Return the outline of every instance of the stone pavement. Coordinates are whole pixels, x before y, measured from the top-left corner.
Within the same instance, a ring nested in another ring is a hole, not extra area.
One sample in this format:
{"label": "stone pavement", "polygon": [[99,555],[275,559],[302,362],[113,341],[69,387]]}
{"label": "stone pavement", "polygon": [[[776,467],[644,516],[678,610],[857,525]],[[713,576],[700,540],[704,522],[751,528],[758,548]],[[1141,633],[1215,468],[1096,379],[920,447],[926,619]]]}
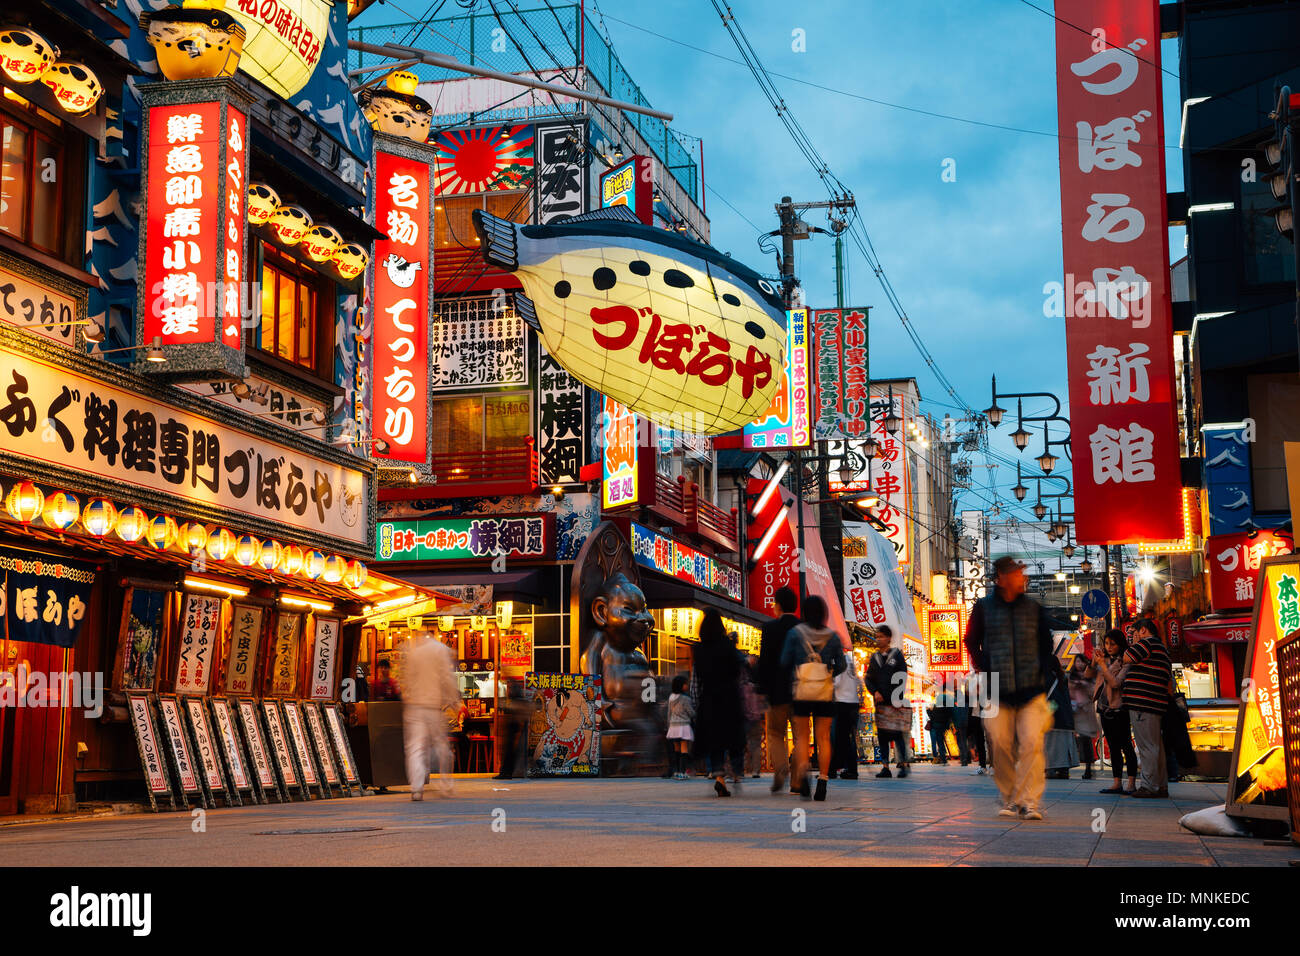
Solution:
{"label": "stone pavement", "polygon": [[1186,783],[1171,786],[1171,800],[1137,800],[1098,793],[1110,780],[1047,781],[1043,822],[1000,819],[993,779],[970,775],[966,767],[919,765],[908,780],[832,781],[825,804],[769,793],[770,778],[746,780],[742,797],[718,800],[705,780],[524,780],[458,779],[454,798],[439,798],[435,785],[418,804],[404,791],[368,797],[207,811],[205,832],[193,833],[194,818],[181,811],[0,827],[0,859],[6,865],[94,866],[301,865],[543,865],[556,864],[689,865],[1146,866],[1284,866],[1300,857],[1300,846],[1267,846],[1262,840],[1197,836],[1177,826],[1181,814],[1223,802],[1225,785]]}

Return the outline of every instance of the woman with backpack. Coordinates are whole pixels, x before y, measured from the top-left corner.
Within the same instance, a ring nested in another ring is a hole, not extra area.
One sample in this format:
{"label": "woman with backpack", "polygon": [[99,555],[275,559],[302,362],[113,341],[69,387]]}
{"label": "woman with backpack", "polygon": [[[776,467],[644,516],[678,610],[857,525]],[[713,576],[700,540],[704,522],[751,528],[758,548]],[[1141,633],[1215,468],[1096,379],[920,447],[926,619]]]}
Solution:
{"label": "woman with backpack", "polygon": [[840,637],[825,627],[828,606],[819,596],[810,596],[803,601],[803,622],[792,629],[785,640],[780,662],[790,677],[793,695],[792,710],[794,729],[795,779],[798,783],[801,796],[806,799],[810,796],[809,765],[809,730],[815,733],[819,771],[814,800],[825,801],[831,760],[831,725],[834,714],[834,677],[844,671],[847,665]]}

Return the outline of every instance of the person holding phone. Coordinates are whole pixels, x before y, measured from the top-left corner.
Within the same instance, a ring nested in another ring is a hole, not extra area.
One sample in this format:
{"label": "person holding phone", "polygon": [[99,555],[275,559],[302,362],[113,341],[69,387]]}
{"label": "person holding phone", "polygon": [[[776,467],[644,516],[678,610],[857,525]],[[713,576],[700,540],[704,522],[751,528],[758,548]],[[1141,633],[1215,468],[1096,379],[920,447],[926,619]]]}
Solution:
{"label": "person holding phone", "polygon": [[1167,766],[1162,723],[1173,693],[1172,664],[1157,627],[1150,619],[1142,618],[1135,623],[1133,630],[1136,640],[1126,651],[1123,659],[1128,668],[1122,687],[1123,705],[1129,711],[1137,746],[1141,784],[1131,795],[1140,798],[1168,797]]}

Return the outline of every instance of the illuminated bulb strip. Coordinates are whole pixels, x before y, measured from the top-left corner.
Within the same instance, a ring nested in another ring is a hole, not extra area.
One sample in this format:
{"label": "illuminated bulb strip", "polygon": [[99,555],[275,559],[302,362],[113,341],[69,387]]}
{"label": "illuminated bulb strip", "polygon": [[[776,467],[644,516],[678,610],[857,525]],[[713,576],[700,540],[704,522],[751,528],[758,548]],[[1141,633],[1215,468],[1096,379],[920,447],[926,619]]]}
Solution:
{"label": "illuminated bulb strip", "polygon": [[789,505],[783,505],[776,517],[761,539],[758,546],[755,551],[753,559],[755,561],[761,560],[768,547],[775,536],[781,525],[785,520],[789,510]]}
{"label": "illuminated bulb strip", "polygon": [[789,463],[788,459],[782,462],[757,501],[754,510],[750,512],[752,517],[757,517],[766,506],[779,485],[782,478],[788,469]]}
{"label": "illuminated bulb strip", "polygon": [[417,596],[414,594],[399,597],[387,599],[372,605],[372,611],[377,611],[385,608],[399,605],[411,602]]}
{"label": "illuminated bulb strip", "polygon": [[327,612],[334,610],[334,605],[288,596],[282,596],[279,601],[286,606],[308,608],[318,611]]}
{"label": "illuminated bulb strip", "polygon": [[197,589],[208,590],[226,594],[236,597],[245,597],[249,593],[247,589],[224,584],[204,579],[200,579],[187,576],[184,580],[185,586]]}

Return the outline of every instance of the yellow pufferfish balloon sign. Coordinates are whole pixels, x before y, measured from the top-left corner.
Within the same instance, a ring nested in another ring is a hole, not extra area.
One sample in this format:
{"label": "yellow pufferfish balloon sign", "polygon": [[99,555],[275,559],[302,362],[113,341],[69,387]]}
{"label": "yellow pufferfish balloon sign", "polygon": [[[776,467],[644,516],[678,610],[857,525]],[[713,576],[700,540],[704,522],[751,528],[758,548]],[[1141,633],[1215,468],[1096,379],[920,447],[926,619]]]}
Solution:
{"label": "yellow pufferfish balloon sign", "polygon": [[478,210],[472,214],[486,263],[515,273],[526,293],[515,297],[518,315],[539,331],[549,353],[569,372],[590,387],[663,426],[700,434],[717,434],[737,429],[766,412],[784,374],[786,334],[784,305],[773,286],[756,273],[709,246],[641,223],[629,209],[620,205],[548,225],[523,226]]}

